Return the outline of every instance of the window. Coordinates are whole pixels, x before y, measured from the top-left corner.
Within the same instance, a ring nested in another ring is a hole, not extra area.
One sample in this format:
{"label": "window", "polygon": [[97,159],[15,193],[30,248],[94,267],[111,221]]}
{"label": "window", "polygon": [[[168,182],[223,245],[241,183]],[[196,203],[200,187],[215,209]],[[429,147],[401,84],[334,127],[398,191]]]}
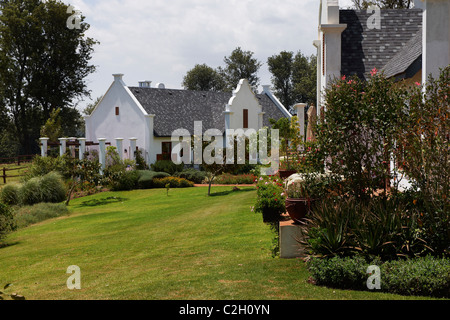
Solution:
{"label": "window", "polygon": [[115,115],[118,116],[119,116],[119,107],[115,107]]}
{"label": "window", "polygon": [[248,109],[244,109],[243,112],[243,128],[246,129],[248,128]]}
{"label": "window", "polygon": [[172,150],[172,143],[170,142],[162,142],[162,154],[171,154]]}

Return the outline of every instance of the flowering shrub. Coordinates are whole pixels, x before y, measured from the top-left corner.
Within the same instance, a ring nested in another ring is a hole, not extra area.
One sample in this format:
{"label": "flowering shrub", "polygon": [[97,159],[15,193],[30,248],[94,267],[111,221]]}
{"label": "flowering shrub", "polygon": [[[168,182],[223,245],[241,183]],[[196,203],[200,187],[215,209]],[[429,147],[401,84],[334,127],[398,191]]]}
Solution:
{"label": "flowering shrub", "polygon": [[326,90],[326,109],[322,120],[317,124],[316,131],[317,146],[323,153],[327,169],[337,174],[344,176],[348,184],[347,192],[359,198],[368,199],[375,190],[386,187],[384,183],[392,178],[389,166],[392,152],[395,148],[395,140],[401,119],[406,116],[408,91],[404,86],[396,85],[391,79],[387,79],[374,68],[371,78],[367,82],[355,77],[348,80],[345,76],[335,82]]}
{"label": "flowering shrub", "polygon": [[285,213],[285,202],[286,196],[284,192],[283,181],[279,178],[275,176],[261,176],[257,181],[257,200],[255,205],[251,210],[255,212],[262,213],[264,222],[269,222],[280,221],[281,215]]}

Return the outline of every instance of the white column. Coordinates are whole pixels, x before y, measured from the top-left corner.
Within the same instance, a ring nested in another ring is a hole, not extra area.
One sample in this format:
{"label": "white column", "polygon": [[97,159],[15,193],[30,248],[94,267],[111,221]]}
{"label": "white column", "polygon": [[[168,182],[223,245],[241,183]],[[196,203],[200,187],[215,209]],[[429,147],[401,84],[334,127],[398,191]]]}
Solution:
{"label": "white column", "polygon": [[228,148],[230,146],[229,136],[228,130],[232,129],[231,128],[231,116],[233,113],[230,109],[230,105],[226,104],[228,105],[225,105],[224,118],[225,116],[225,136],[224,147]]}
{"label": "white column", "polygon": [[84,155],[86,151],[86,138],[78,138],[79,144],[80,142],[79,151],[79,159],[82,160],[84,159]]}
{"label": "white column", "polygon": [[129,139],[130,141],[130,152],[129,156],[130,160],[135,160],[136,143],[137,139],[137,138],[134,137]]}
{"label": "white column", "polygon": [[304,103],[300,103],[295,105],[296,112],[300,129],[300,135],[302,136],[302,140],[304,140],[305,134],[305,112],[306,104]]}
{"label": "white column", "polygon": [[48,146],[48,142],[49,138],[44,137],[39,139],[41,143],[41,157],[46,157],[47,155]]}
{"label": "white column", "polygon": [[63,156],[65,154],[66,150],[66,144],[67,138],[61,138],[57,139],[60,141],[60,156]]}
{"label": "white column", "polygon": [[150,115],[146,115],[145,118],[146,122],[145,123],[145,139],[144,143],[145,147],[145,154],[143,154],[144,157],[148,165],[155,162],[156,160],[156,151],[152,150],[155,148],[153,146],[154,142],[154,120],[155,116],[156,115],[152,114]]}
{"label": "white column", "polygon": [[117,150],[120,160],[123,160],[123,140],[125,139],[121,138],[117,138],[115,139],[116,141]]}
{"label": "white column", "polygon": [[103,174],[103,170],[105,169],[106,163],[106,139],[104,138],[100,138],[98,139],[99,143],[99,161],[101,165],[100,173]]}
{"label": "white column", "polygon": [[258,113],[258,130],[263,128],[264,124],[263,118],[265,113],[266,112],[262,112]]}
{"label": "white column", "polygon": [[[76,149],[75,145],[70,145],[72,146],[69,146],[70,153],[72,158],[75,158],[75,149]],[[76,142],[77,138],[75,137],[71,137],[67,139],[69,140],[68,141],[72,142]]]}
{"label": "white column", "polygon": [[440,73],[439,69],[447,67],[450,63],[450,24],[449,20],[450,10],[450,4],[448,0],[425,0],[423,6],[423,41],[422,48],[423,52],[422,63],[422,82],[425,83],[428,79],[428,77],[431,73],[434,79],[439,78]]}

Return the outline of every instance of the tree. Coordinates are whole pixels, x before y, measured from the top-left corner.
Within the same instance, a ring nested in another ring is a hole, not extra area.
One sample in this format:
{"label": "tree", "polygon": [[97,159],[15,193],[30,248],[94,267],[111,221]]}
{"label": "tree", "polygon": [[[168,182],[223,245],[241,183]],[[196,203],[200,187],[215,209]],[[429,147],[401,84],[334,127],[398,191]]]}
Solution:
{"label": "tree", "polygon": [[364,10],[373,5],[380,7],[382,9],[408,9],[412,7],[413,5],[413,1],[411,0],[352,0],[353,3],[358,10]]}
{"label": "tree", "polygon": [[259,70],[262,65],[263,64],[253,57],[254,53],[250,51],[244,51],[239,47],[232,51],[230,56],[224,58],[225,68],[218,67],[218,71],[223,77],[225,81],[226,85],[226,91],[231,91],[234,89],[241,79],[247,79],[252,87],[255,88],[259,85],[259,79],[257,75]]}
{"label": "tree", "polygon": [[51,142],[58,142],[58,138],[61,138],[63,135],[61,121],[61,117],[59,116],[61,109],[57,108],[59,109],[54,109],[51,113],[50,117],[42,127],[40,132],[40,136],[49,138],[50,143]]}
{"label": "tree", "polygon": [[82,111],[84,115],[91,115],[94,110],[98,104],[99,104],[103,97],[104,96],[99,96],[95,101],[87,105]]}
{"label": "tree", "polygon": [[182,85],[185,89],[189,90],[206,91],[223,91],[225,88],[225,82],[223,78],[219,73],[219,72],[205,64],[197,64],[194,68],[188,71],[183,80]]}
{"label": "tree", "polygon": [[301,102],[310,104],[315,102],[316,98],[316,90],[317,60],[315,55],[308,57],[304,56],[300,51],[294,56],[293,52],[283,51],[279,54],[268,58],[268,62],[269,70],[272,75],[272,83],[275,89],[275,93],[280,99],[283,104],[288,108],[292,107],[296,103]]}
{"label": "tree", "polygon": [[86,76],[95,71],[95,66],[89,65],[94,46],[98,42],[84,35],[89,28],[82,16],[79,29],[68,29],[66,23],[69,16],[67,12],[68,6],[60,1],[52,0],[48,1],[36,0],[5,0],[0,3],[0,49],[0,91],[3,95],[4,103],[12,116],[12,120],[20,142],[22,151],[28,154],[38,150],[37,141],[41,127],[54,109],[61,108],[61,117],[65,120],[70,120],[74,117],[79,117],[79,113],[74,111],[73,101],[89,94],[85,80]]}
{"label": "tree", "polygon": [[312,55],[308,57],[304,55],[299,51],[295,56],[293,62],[292,72],[293,92],[293,102],[295,103],[299,102],[311,104],[315,103],[317,96],[317,59],[316,55]]}
{"label": "tree", "polygon": [[287,107],[291,106],[293,103],[293,85],[292,81],[293,71],[293,52],[282,51],[280,54],[269,57],[267,62],[268,68],[272,75],[272,83],[275,89],[275,93],[280,99],[283,105]]}

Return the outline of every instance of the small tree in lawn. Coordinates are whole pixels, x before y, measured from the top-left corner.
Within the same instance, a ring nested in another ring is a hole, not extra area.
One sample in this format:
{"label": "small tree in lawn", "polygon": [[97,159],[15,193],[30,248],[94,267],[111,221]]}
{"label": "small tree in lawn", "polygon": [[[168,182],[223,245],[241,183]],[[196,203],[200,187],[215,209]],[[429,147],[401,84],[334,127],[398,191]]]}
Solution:
{"label": "small tree in lawn", "polygon": [[[208,173],[207,177],[208,185],[208,196],[211,196],[211,186],[215,177],[223,173],[236,173],[248,157],[248,146],[246,142],[246,146],[244,155],[238,152],[238,147],[239,143],[234,143],[241,139],[240,144],[247,141],[243,136],[232,137],[233,141],[229,141],[233,148],[233,157],[229,157],[229,151],[221,145],[222,141],[218,139],[220,136],[215,136],[214,142],[202,141],[202,153],[203,157],[202,166],[204,170]],[[197,140],[197,137],[193,138]],[[231,147],[227,149],[231,150]],[[228,151],[228,157],[226,156]]]}

